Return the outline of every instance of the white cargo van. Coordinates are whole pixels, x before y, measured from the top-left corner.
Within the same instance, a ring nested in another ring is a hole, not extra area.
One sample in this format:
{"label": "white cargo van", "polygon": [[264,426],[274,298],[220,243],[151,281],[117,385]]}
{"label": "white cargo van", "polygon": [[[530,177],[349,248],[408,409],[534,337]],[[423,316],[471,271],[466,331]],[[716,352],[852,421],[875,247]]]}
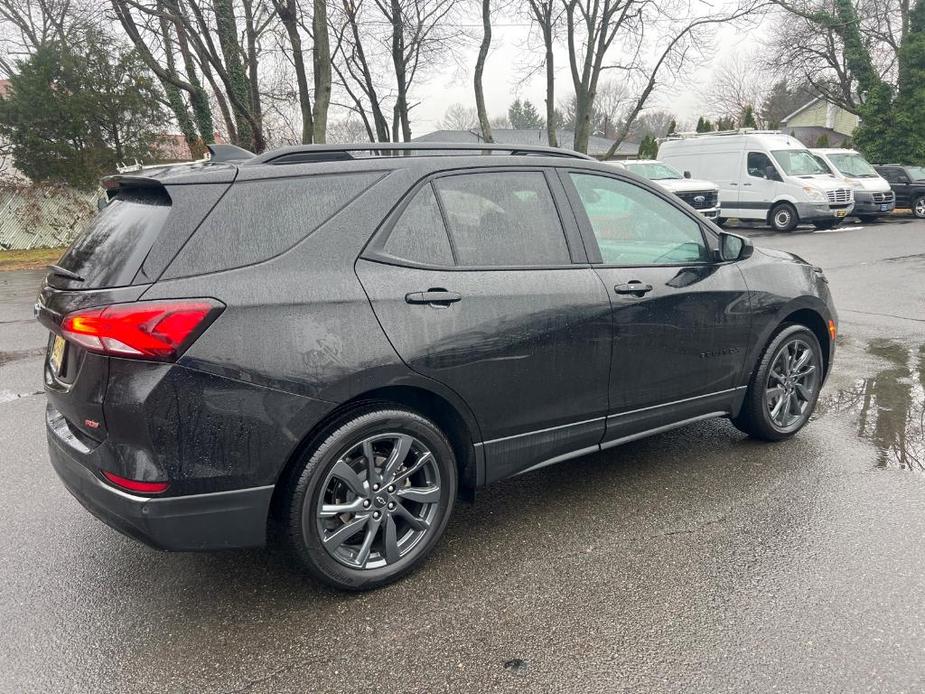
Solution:
{"label": "white cargo van", "polygon": [[720,133],[671,135],[660,144],[659,159],[677,169],[690,171],[694,177],[710,180],[719,184],[722,218],[763,221],[779,231],[790,231],[802,222],[811,223],[819,229],[831,228],[839,224],[852,210],[854,205],[853,188],[831,175],[798,139],[777,131],[758,131],[746,129]]}
{"label": "white cargo van", "polygon": [[721,208],[718,199],[719,190],[717,185],[710,181],[691,178],[689,172],[681,173],[665,163],[655,160],[628,160],[621,163],[627,170],[654,182],[680,198],[707,219],[715,220],[720,216]]}
{"label": "white cargo van", "polygon": [[852,215],[865,222],[872,222],[879,216],[891,213],[895,207],[895,197],[888,181],[880,176],[861,154],[851,149],[826,148],[810,150],[823,165],[837,178],[854,187],[854,196],[855,204]]}

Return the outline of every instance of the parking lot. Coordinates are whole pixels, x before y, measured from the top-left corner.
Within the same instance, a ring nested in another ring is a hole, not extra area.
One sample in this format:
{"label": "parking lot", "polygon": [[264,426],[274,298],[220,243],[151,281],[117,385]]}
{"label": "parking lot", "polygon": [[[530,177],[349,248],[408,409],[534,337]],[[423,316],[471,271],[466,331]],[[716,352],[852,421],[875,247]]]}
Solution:
{"label": "parking lot", "polygon": [[828,232],[745,230],[757,245],[789,250],[825,268],[841,315],[839,350],[814,422],[791,441],[775,445],[752,442],[723,420],[703,423],[498,483],[459,506],[441,543],[421,572],[372,594],[348,595],[323,590],[270,550],[185,555],[157,553],[119,535],[89,515],[58,483],[45,454],[41,366],[47,334],[30,316],[41,272],[0,272],[0,692],[178,691],[215,692],[660,691],[922,691],[925,687],[925,316],[925,221],[900,218],[876,225],[851,225]]}

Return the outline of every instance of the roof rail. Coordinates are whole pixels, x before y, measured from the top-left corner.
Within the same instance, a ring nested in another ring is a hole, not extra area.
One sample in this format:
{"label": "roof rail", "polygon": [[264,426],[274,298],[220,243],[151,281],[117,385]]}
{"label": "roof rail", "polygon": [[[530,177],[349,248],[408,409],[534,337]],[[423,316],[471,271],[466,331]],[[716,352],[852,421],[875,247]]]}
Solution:
{"label": "roof rail", "polygon": [[740,128],[738,129],[719,131],[697,132],[678,132],[672,133],[663,138],[660,138],[661,141],[676,139],[684,139],[708,136],[726,136],[752,134],[758,135],[761,134],[771,134],[782,135],[787,134],[780,130],[765,130],[753,128]]}
{"label": "roof rail", "polygon": [[[451,156],[461,153],[505,153],[509,155],[541,155],[574,158],[595,161],[592,157],[575,151],[546,146],[489,144],[479,143],[446,143],[415,142],[411,143],[371,143],[328,145],[301,145],[286,147],[267,152],[247,160],[245,165],[260,164],[286,164],[354,160],[372,157],[383,157],[417,155],[422,156]],[[367,156],[356,157],[353,153],[368,152]]]}

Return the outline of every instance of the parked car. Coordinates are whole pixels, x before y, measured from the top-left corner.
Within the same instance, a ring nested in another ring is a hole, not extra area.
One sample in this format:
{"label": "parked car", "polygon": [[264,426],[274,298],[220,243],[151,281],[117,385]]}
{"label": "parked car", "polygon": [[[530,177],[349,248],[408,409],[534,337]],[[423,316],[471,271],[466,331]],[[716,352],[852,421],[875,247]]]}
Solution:
{"label": "parked car", "polygon": [[818,229],[827,229],[839,225],[854,207],[853,189],[831,175],[796,138],[776,131],[743,130],[726,133],[672,135],[660,145],[659,158],[678,169],[689,170],[694,176],[714,181],[719,185],[722,216],[767,223],[778,231],[792,231],[799,223],[811,223]]}
{"label": "parked car", "polygon": [[835,177],[840,179],[846,184],[854,186],[854,206],[853,215],[864,222],[872,222],[882,215],[891,213],[895,206],[895,198],[889,183],[876,172],[863,156],[854,150],[846,149],[823,148],[810,150],[822,166]]}
{"label": "parked car", "polygon": [[720,216],[721,207],[719,203],[719,188],[716,184],[706,180],[692,179],[689,172],[681,173],[665,163],[655,160],[629,160],[621,163],[625,168],[634,173],[658,184],[681,199],[708,219],[715,220]]}
{"label": "parked car", "polygon": [[665,190],[641,178],[584,157],[549,148],[379,144],[292,146],[248,158],[108,177],[109,203],[46,277],[35,310],[50,333],[44,370],[50,460],[65,486],[95,515],[125,534],[158,548],[179,551],[258,546],[276,532],[313,576],[341,589],[367,589],[396,579],[420,563],[442,534],[457,498],[490,483],[706,418],[725,417],[754,438],[775,441],[791,437],[809,421],[834,355],[837,317],[823,272],[790,253],[754,249],[748,239],[721,231]]}
{"label": "parked car", "polygon": [[895,195],[895,204],[897,208],[910,209],[917,218],[925,219],[925,166],[907,166],[895,164],[874,166],[875,170],[888,181]]}

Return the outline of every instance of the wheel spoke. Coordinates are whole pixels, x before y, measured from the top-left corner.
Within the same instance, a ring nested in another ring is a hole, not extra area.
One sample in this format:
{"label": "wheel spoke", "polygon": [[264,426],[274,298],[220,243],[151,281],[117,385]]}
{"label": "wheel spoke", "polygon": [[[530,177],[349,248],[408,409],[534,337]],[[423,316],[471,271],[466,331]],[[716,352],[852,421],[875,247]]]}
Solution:
{"label": "wheel spoke", "polygon": [[816,368],[813,364],[808,366],[805,366],[802,370],[796,373],[795,376],[800,379],[804,378],[814,372]]}
{"label": "wheel spoke", "polygon": [[[784,374],[777,371],[773,366],[770,372],[770,376],[774,378],[778,383],[783,383],[785,378]],[[777,365],[775,362],[775,368]]]}
{"label": "wheel spoke", "polygon": [[781,396],[780,398],[770,411],[771,418],[783,427],[782,417],[783,405],[787,399],[785,396]]}
{"label": "wheel spoke", "polygon": [[795,392],[791,392],[788,402],[787,412],[795,418],[798,418],[802,412],[800,402],[798,397]]}
{"label": "wheel spoke", "polygon": [[367,480],[370,485],[380,481],[375,465],[375,455],[373,449],[371,440],[363,441],[362,448],[364,457],[366,461],[367,469]]}
{"label": "wheel spoke", "polygon": [[427,452],[420,457],[413,465],[394,477],[391,483],[396,485],[399,484],[419,470],[428,462],[433,459],[430,452]]}
{"label": "wheel spoke", "polygon": [[409,525],[412,529],[420,531],[426,530],[430,527],[428,522],[418,518],[412,514],[400,503],[398,503],[395,508],[394,512],[401,516]]}
{"label": "wheel spoke", "polygon": [[331,550],[335,549],[359,532],[362,527],[366,525],[369,518],[366,516],[361,516],[350,521],[331,534],[323,538],[324,545]]}
{"label": "wheel spoke", "polygon": [[381,522],[369,517],[365,536],[356,556],[356,561],[360,568],[364,568],[368,560],[373,542],[378,532]]}
{"label": "wheel spoke", "polygon": [[809,349],[805,349],[799,357],[794,365],[793,370],[794,373],[797,374],[806,366],[812,357],[812,353]]}
{"label": "wheel spoke", "polygon": [[344,461],[340,460],[333,466],[331,474],[345,483],[354,494],[362,496],[367,493],[362,482],[356,472]]}
{"label": "wheel spoke", "polygon": [[395,563],[400,557],[400,552],[397,540],[397,531],[394,518],[390,515],[385,519],[384,544],[385,548],[386,562],[389,564]]}
{"label": "wheel spoke", "polygon": [[811,400],[812,391],[808,388],[802,384],[796,382],[795,386],[796,390],[806,403]]}
{"label": "wheel spoke", "polygon": [[405,459],[410,449],[412,442],[412,437],[402,434],[396,437],[395,444],[385,465],[383,470],[382,477],[383,482],[390,482],[394,473]]}
{"label": "wheel spoke", "polygon": [[775,398],[783,396],[785,390],[781,387],[776,387],[767,390],[766,395],[769,405]]}
{"label": "wheel spoke", "polygon": [[328,518],[337,516],[344,513],[355,513],[362,510],[363,498],[360,497],[348,503],[338,504],[322,504],[319,514],[322,518]]}
{"label": "wheel spoke", "polygon": [[435,503],[439,501],[440,497],[440,489],[437,485],[432,487],[424,487],[420,488],[414,487],[399,488],[396,495],[406,500],[422,503]]}

